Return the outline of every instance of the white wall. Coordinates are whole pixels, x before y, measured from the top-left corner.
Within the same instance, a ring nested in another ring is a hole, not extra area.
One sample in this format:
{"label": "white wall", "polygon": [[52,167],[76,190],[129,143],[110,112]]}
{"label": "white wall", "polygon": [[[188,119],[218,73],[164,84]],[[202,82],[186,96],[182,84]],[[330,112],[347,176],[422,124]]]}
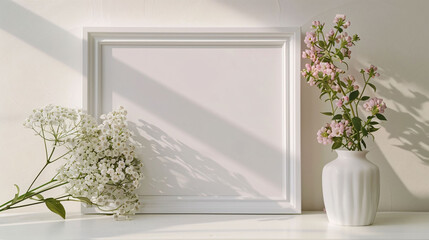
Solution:
{"label": "white wall", "polygon": [[[25,187],[43,164],[43,146],[39,139],[21,124],[32,109],[52,103],[70,107],[82,107],[82,28],[87,26],[195,27],[252,27],[301,26],[304,33],[309,28],[312,20],[317,19],[330,24],[335,13],[345,13],[352,23],[349,31],[358,33],[362,39],[353,50],[351,68],[354,72],[370,63],[378,66],[382,75],[378,83],[379,95],[386,99],[389,109],[386,114],[389,120],[377,134],[376,142],[370,145],[371,152],[368,157],[379,166],[381,171],[381,210],[420,211],[429,211],[429,97],[429,83],[427,75],[429,46],[426,42],[429,38],[428,21],[429,1],[342,1],[190,1],[164,0],[158,1],[58,0],[24,0],[13,2],[2,0],[0,4],[0,97],[0,202],[8,200],[14,193],[14,182]],[[336,156],[327,148],[318,144],[315,139],[316,130],[328,120],[319,114],[326,106],[317,100],[317,91],[302,83],[302,197],[304,210],[323,210],[320,179],[323,165]],[[71,208],[78,209],[75,203]]]}

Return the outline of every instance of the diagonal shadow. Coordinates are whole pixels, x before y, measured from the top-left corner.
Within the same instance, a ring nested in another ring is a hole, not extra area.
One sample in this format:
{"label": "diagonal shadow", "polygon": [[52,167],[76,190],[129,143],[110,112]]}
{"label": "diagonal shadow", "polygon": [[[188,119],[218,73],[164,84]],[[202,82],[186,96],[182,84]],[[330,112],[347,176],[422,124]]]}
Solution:
{"label": "diagonal shadow", "polygon": [[429,121],[418,117],[422,112],[423,105],[429,103],[429,97],[419,92],[409,89],[410,95],[408,96],[404,94],[395,86],[390,82],[386,87],[380,84],[379,89],[383,96],[392,101],[395,106],[395,109],[389,108],[388,113],[389,119],[392,121],[387,121],[384,125],[386,130],[389,134],[389,139],[397,140],[394,146],[403,149],[412,153],[425,164],[429,164]]}
{"label": "diagonal shadow", "polygon": [[[280,171],[286,170],[274,166],[278,166],[282,158],[282,152],[256,137],[250,134],[238,126],[231,123],[175,92],[163,86],[144,74],[115,59],[111,56],[112,65],[117,73],[127,73],[126,78],[118,76],[123,81],[115,81],[111,90],[137,103],[146,110],[160,117],[165,121],[170,123],[179,129],[183,130],[200,141],[214,148],[237,163],[250,170],[255,176],[259,176],[262,181],[266,180],[268,184],[277,184],[283,180],[263,177],[283,174],[273,173],[273,169]],[[134,91],[130,92],[128,86],[141,86],[138,91]],[[241,150],[236,148],[241,146]]]}
{"label": "diagonal shadow", "polygon": [[[82,41],[63,29],[43,18],[20,6],[12,1],[7,0],[3,1],[0,1],[0,28],[17,37],[28,44],[40,50],[76,71],[80,73],[82,72],[81,59],[74,59],[69,56],[73,56],[76,49],[81,49]],[[17,21],[17,17],[19,17],[19,21]]]}
{"label": "diagonal shadow", "polygon": [[167,192],[170,194],[175,191],[179,191],[178,195],[219,196],[225,195],[230,196],[237,196],[244,195],[261,198],[265,197],[254,189],[242,175],[230,171],[212,159],[206,157],[194,149],[179,140],[175,139],[171,136],[155,125],[143,120],[139,120],[138,124],[130,121],[128,125],[135,134],[133,138],[142,145],[138,150],[138,154],[144,157],[145,166],[158,166],[156,172],[145,172],[145,178],[149,180],[143,182],[141,190],[142,192],[156,193],[162,195]]}

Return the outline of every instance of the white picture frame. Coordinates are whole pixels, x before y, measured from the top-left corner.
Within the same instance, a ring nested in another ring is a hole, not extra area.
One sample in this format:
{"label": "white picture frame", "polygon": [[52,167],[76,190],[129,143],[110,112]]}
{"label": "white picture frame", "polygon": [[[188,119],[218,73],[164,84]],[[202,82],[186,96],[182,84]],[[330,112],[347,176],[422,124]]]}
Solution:
{"label": "white picture frame", "polygon": [[[127,49],[127,53],[120,56],[136,58],[142,56],[137,53],[133,54],[132,50],[145,51],[148,47],[160,50],[175,48],[183,48],[192,54],[193,49],[202,48],[207,48],[207,54],[217,48],[222,49],[226,47],[238,52],[234,61],[240,62],[239,56],[243,52],[243,62],[247,61],[247,53],[239,48],[245,48],[263,56],[276,56],[273,62],[281,61],[279,67],[275,68],[276,73],[268,72],[269,67],[257,71],[266,71],[267,75],[278,74],[281,88],[281,108],[282,126],[277,130],[281,132],[281,162],[277,166],[282,169],[281,181],[272,184],[281,186],[281,197],[267,198],[250,197],[246,195],[222,196],[206,194],[184,195],[178,193],[163,195],[141,195],[140,199],[143,205],[139,213],[226,213],[249,214],[301,214],[300,134],[300,28],[210,28],[198,29],[190,28],[186,29],[144,28],[85,28],[84,32],[83,101],[83,109],[96,118],[103,113],[103,109],[111,107],[113,100],[105,98],[111,95],[104,87],[110,84],[106,82],[112,71],[116,71],[113,60],[102,51],[111,51],[115,49],[120,53],[121,49]],[[83,207],[82,212],[87,213],[97,213],[96,209]],[[143,86],[120,86],[132,90]],[[169,69],[164,64],[158,68]],[[256,60],[248,64],[259,64]],[[229,67],[224,71],[232,71]],[[280,61],[277,56],[282,56]],[[129,59],[121,59],[127,62]],[[269,174],[264,173],[267,178]],[[144,71],[144,66],[140,66]],[[168,91],[164,94],[172,93]]]}

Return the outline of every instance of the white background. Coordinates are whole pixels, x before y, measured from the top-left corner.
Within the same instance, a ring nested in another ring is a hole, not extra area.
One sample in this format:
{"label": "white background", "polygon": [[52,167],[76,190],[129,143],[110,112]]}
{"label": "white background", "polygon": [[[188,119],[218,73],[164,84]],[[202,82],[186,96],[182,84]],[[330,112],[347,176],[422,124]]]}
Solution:
{"label": "white background", "polygon": [[[303,32],[309,29],[312,20],[317,19],[330,24],[336,13],[344,13],[352,22],[349,33],[358,33],[362,40],[352,50],[351,70],[358,76],[357,70],[370,64],[378,65],[381,75],[377,83],[379,95],[385,99],[389,108],[385,115],[389,120],[377,134],[376,142],[368,145],[371,151],[368,157],[381,168],[381,189],[380,210],[422,211],[429,210],[429,140],[429,84],[426,72],[429,67],[427,56],[429,52],[428,1],[281,1],[135,1],[90,1],[30,0],[13,2],[2,0],[0,6],[0,203],[8,200],[14,193],[14,182],[25,187],[43,164],[43,146],[39,139],[21,124],[32,109],[51,103],[72,107],[82,107],[82,39],[83,27],[253,27],[301,26]],[[321,188],[321,172],[323,165],[336,156],[327,147],[319,145],[315,139],[315,133],[328,119],[318,113],[328,108],[317,99],[318,91],[302,82],[302,192],[303,210],[323,210]],[[78,209],[77,204],[70,204],[67,209]]]}

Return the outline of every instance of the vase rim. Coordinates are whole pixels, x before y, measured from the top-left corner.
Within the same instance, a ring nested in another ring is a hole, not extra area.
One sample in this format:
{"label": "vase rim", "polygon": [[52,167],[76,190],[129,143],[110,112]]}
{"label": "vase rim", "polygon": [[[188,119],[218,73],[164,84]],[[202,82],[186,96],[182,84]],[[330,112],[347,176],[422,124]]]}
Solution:
{"label": "vase rim", "polygon": [[366,152],[366,153],[370,151],[368,150],[360,150],[362,151],[354,150],[340,149],[335,149],[335,151],[340,152],[362,152],[362,153]]}

